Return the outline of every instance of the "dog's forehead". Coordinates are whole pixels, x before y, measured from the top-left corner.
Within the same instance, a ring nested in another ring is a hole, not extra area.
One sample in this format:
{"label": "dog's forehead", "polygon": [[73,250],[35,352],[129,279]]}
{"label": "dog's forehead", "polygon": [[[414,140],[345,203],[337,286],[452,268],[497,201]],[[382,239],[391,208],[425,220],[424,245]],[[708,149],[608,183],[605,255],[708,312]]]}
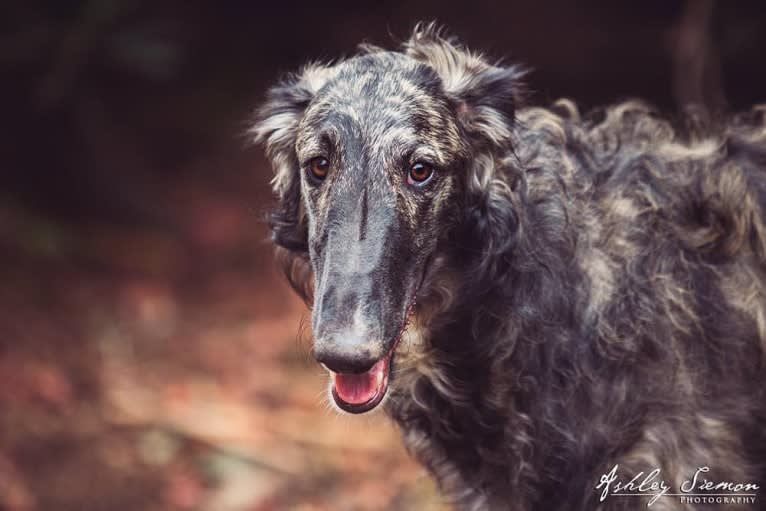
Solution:
{"label": "dog's forehead", "polygon": [[327,83],[327,93],[335,99],[339,96],[360,98],[365,96],[369,97],[374,96],[382,99],[392,96],[414,97],[424,93],[423,86],[428,79],[437,80],[434,72],[428,67],[423,65],[411,58],[397,52],[380,52],[371,54],[357,56],[339,64],[334,78]]}
{"label": "dog's forehead", "polygon": [[[338,65],[333,77],[320,90],[306,111],[302,125],[307,132],[315,132],[327,127],[342,127],[341,131],[348,134],[350,130],[363,137],[383,144],[418,138],[433,138],[434,145],[441,146],[448,140],[455,140],[455,126],[450,118],[448,100],[439,77],[433,69],[403,54],[394,52],[381,52],[355,57]],[[440,147],[447,152],[454,147]]]}
{"label": "dog's forehead", "polygon": [[440,82],[433,70],[400,53],[388,52],[381,52],[355,57],[339,64],[333,77],[321,89],[307,112],[308,116],[329,110],[355,116],[362,116],[368,122],[386,120],[394,122],[418,111],[438,108],[443,101]]}

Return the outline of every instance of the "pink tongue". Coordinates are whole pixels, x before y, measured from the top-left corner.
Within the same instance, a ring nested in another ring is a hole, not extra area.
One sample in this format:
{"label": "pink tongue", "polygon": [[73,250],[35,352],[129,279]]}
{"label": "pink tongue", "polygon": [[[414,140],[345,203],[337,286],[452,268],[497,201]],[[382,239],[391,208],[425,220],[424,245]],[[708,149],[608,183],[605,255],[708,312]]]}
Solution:
{"label": "pink tongue", "polygon": [[363,404],[368,402],[375,398],[382,389],[385,382],[386,373],[388,369],[388,358],[386,356],[378,362],[368,371],[361,374],[355,374],[333,373],[333,383],[337,396],[345,402],[351,404]]}

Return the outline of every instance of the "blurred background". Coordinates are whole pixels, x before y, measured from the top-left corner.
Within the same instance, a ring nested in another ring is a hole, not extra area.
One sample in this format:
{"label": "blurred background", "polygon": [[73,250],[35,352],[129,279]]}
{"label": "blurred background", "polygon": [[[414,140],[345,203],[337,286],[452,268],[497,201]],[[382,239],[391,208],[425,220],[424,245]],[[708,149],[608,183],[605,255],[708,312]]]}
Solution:
{"label": "blurred background", "polygon": [[269,84],[307,61],[350,55],[361,40],[394,47],[418,20],[438,19],[469,46],[534,68],[529,80],[534,102],[544,104],[566,95],[586,107],[631,97],[644,97],[672,114],[691,101],[718,111],[735,110],[766,99],[766,6],[761,2],[670,1],[614,2],[487,1],[297,2],[222,2],[114,0],[68,1],[5,0],[0,7],[0,170],[0,511],[97,511],[443,510],[430,480],[404,453],[393,427],[382,415],[358,418],[339,417],[325,404],[325,377],[310,359],[306,311],[277,275],[262,218],[270,203],[269,169],[259,148],[249,147],[243,130]]}

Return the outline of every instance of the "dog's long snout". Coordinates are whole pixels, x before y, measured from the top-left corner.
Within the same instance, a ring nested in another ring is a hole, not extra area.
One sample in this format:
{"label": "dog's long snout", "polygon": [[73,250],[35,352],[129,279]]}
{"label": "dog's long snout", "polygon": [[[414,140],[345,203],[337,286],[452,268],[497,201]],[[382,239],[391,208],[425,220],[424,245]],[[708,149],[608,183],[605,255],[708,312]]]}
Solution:
{"label": "dog's long snout", "polygon": [[400,311],[403,295],[398,270],[397,248],[402,245],[397,237],[399,216],[396,209],[381,197],[379,192],[363,190],[361,197],[347,189],[337,189],[333,204],[325,219],[326,237],[320,250],[321,256],[316,262],[316,293],[312,318],[314,330],[314,357],[335,373],[364,373],[387,354],[401,323]]}

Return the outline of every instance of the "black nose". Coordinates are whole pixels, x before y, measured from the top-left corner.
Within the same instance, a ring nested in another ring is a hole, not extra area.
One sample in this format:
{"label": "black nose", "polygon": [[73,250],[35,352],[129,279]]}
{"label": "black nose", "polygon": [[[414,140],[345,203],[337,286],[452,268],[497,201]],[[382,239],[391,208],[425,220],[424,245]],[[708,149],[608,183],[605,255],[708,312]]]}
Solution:
{"label": "black nose", "polygon": [[314,351],[314,355],[316,360],[335,373],[356,374],[367,372],[381,359],[383,354],[379,350],[368,347],[363,344],[352,345],[348,346],[342,346],[332,342],[324,342],[315,344]]}

